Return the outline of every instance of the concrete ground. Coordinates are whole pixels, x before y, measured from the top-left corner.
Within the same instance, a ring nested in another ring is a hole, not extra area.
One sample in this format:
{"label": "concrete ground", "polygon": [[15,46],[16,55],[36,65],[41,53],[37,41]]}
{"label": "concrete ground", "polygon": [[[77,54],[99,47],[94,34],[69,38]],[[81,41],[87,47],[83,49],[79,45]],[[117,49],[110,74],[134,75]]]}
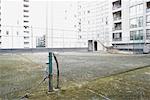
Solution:
{"label": "concrete ground", "polygon": [[[60,52],[62,53],[55,53],[57,57],[59,62],[60,70],[61,85],[62,87],[66,87],[71,84],[74,83],[78,84],[83,83],[85,83],[93,80],[99,78],[122,72],[128,71],[128,70],[137,68],[150,65],[150,55],[131,55],[115,54],[101,53],[97,52],[93,53],[89,53],[81,52],[83,53],[75,52],[64,52],[66,53]],[[44,77],[45,72],[46,68],[47,67],[45,63],[48,61],[48,53],[26,53],[24,54],[1,54],[0,57],[0,97],[3,98],[15,98],[19,96],[18,91],[23,91],[34,86],[36,84],[40,82]],[[149,74],[150,76],[149,72],[145,72],[146,78],[142,81],[150,81]],[[53,59],[54,70],[53,68],[54,75],[54,79],[56,79],[56,66],[54,61]],[[135,79],[140,80],[141,80],[140,75],[139,79],[137,78]],[[150,89],[149,85],[148,88]]]}

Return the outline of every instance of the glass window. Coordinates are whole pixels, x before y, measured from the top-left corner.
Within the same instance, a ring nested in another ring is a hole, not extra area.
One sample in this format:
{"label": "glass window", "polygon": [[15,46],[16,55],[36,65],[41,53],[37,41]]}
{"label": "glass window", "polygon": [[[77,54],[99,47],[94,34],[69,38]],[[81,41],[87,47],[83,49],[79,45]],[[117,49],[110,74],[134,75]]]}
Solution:
{"label": "glass window", "polygon": [[139,40],[143,40],[143,30],[139,30],[138,33],[138,38]]}
{"label": "glass window", "polygon": [[144,26],[143,25],[143,17],[140,17],[136,18],[130,19],[130,28],[135,28]]}
{"label": "glass window", "polygon": [[143,30],[139,30],[137,31],[130,31],[130,40],[143,40]]}
{"label": "glass window", "polygon": [[130,16],[132,16],[136,15],[136,6],[132,6],[134,7],[130,7]]}
{"label": "glass window", "polygon": [[139,4],[141,5],[137,5],[137,14],[142,14],[143,12],[143,4]]}
{"label": "glass window", "polygon": [[146,32],[146,39],[150,40],[150,29],[147,29]]}
{"label": "glass window", "polygon": [[122,34],[120,33],[113,33],[113,41],[121,41],[122,39]]}
{"label": "glass window", "polygon": [[142,27],[143,25],[143,17],[139,17],[138,19],[137,17],[138,23],[138,27]]}
{"label": "glass window", "polygon": [[6,35],[9,35],[9,33],[10,32],[6,31]]}
{"label": "glass window", "polygon": [[150,26],[150,15],[147,15],[146,18],[146,25],[149,26]]}
{"label": "glass window", "polygon": [[135,17],[134,19],[130,19],[130,28],[135,28],[139,25],[137,25],[137,21]]}
{"label": "glass window", "polygon": [[136,34],[136,31],[130,31],[130,40],[134,40],[134,34]]}

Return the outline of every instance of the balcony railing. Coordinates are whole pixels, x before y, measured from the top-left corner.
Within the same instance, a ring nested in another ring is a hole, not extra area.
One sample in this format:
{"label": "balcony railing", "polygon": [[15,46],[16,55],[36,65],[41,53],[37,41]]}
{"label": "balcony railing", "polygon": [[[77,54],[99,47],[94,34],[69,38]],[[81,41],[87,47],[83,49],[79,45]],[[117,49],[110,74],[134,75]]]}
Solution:
{"label": "balcony railing", "polygon": [[150,8],[147,8],[146,11],[146,13],[149,13],[150,12]]}
{"label": "balcony railing", "polygon": [[122,38],[113,38],[113,41],[122,41]]}
{"label": "balcony railing", "polygon": [[116,5],[111,8],[114,10],[121,8],[121,5]]}
{"label": "balcony railing", "polygon": [[116,21],[121,20],[121,16],[119,17],[114,17],[113,20]]}
{"label": "balcony railing", "polygon": [[121,27],[117,27],[112,29],[114,30],[112,31],[121,30],[123,29]]}

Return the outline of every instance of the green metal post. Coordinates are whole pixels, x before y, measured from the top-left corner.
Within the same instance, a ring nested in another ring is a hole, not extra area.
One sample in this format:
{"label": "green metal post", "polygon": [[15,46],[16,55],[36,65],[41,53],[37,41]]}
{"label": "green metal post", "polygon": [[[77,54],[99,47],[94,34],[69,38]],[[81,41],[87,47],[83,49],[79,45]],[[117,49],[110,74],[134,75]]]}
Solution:
{"label": "green metal post", "polygon": [[48,81],[49,85],[48,91],[50,92],[53,91],[53,86],[52,82],[53,78],[52,69],[52,52],[49,52],[49,83]]}

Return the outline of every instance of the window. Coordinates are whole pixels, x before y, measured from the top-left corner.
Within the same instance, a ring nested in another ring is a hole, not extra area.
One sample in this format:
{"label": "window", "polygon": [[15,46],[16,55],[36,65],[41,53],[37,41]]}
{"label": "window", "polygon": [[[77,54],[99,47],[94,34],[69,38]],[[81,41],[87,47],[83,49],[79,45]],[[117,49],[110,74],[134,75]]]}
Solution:
{"label": "window", "polygon": [[136,28],[137,26],[136,18],[132,19],[130,19],[130,28]]}
{"label": "window", "polygon": [[146,39],[149,40],[150,40],[150,29],[147,29],[146,32]]}
{"label": "window", "polygon": [[134,16],[138,14],[143,14],[143,4],[141,4],[134,6],[130,7],[130,16]]}
{"label": "window", "polygon": [[142,14],[143,12],[143,4],[140,4],[136,6],[137,8],[137,14]]}
{"label": "window", "polygon": [[136,18],[130,19],[130,28],[135,28],[144,26],[143,25],[143,17],[140,17]]}
{"label": "window", "polygon": [[30,21],[24,20],[25,23],[28,23]]}
{"label": "window", "polygon": [[119,23],[115,23],[114,26],[113,30],[121,30],[122,28],[122,23],[120,21]]}
{"label": "window", "polygon": [[24,3],[24,7],[29,7],[29,5],[25,4]]}
{"label": "window", "polygon": [[79,35],[79,39],[83,38],[81,37],[83,36]]}
{"label": "window", "polygon": [[88,24],[90,24],[90,21],[88,19]]}
{"label": "window", "polygon": [[150,1],[148,2],[146,2],[146,9],[147,7],[146,12],[150,12]]}
{"label": "window", "polygon": [[29,0],[24,0],[24,2],[29,2]]}
{"label": "window", "polygon": [[27,36],[25,36],[24,39],[29,39],[29,37]]}
{"label": "window", "polygon": [[138,33],[138,38],[139,40],[143,40],[143,30],[139,30]]}
{"label": "window", "polygon": [[28,15],[24,15],[24,17],[30,17]]}
{"label": "window", "polygon": [[130,16],[132,16],[136,15],[136,6],[132,6],[134,7],[130,7]]}
{"label": "window", "polygon": [[140,17],[136,20],[138,20],[138,27],[142,27],[143,25],[143,17]]}
{"label": "window", "polygon": [[81,29],[78,29],[79,32],[81,32]]}
{"label": "window", "polygon": [[137,31],[130,31],[130,40],[143,40],[143,30],[139,30]]}
{"label": "window", "polygon": [[17,35],[19,35],[19,32],[16,32]]}
{"label": "window", "polygon": [[113,41],[121,41],[122,39],[122,33],[121,32],[119,33],[113,33]]}
{"label": "window", "polygon": [[150,15],[147,15],[146,18],[146,25],[149,26],[150,26]]}
{"label": "window", "polygon": [[25,29],[29,28],[29,26],[24,26]]}
{"label": "window", "polygon": [[6,31],[6,35],[10,34],[8,33],[10,32]]}
{"label": "window", "polygon": [[29,12],[29,10],[24,10],[24,12]]}
{"label": "window", "polygon": [[29,42],[24,42],[24,44],[29,44]]}
{"label": "window", "polygon": [[134,40],[134,34],[136,34],[136,31],[130,31],[130,40]]}
{"label": "window", "polygon": [[24,33],[29,33],[29,31],[24,31]]}
{"label": "window", "polygon": [[108,25],[108,17],[106,17],[106,25]]}

